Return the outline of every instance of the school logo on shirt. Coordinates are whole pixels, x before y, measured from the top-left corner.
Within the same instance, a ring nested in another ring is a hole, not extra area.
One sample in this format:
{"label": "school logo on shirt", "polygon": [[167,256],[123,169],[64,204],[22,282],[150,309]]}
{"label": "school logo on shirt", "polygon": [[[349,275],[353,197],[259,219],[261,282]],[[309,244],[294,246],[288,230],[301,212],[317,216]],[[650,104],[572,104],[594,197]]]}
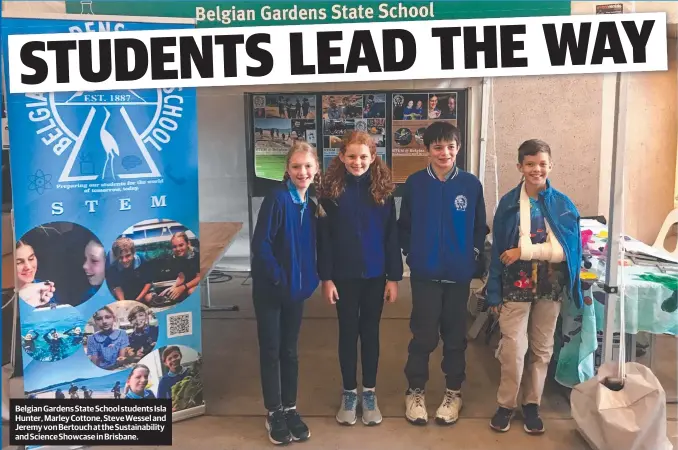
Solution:
{"label": "school logo on shirt", "polygon": [[461,194],[456,197],[454,202],[455,206],[458,211],[465,211],[467,207],[468,201],[467,203],[467,199],[463,194],[462,196]]}

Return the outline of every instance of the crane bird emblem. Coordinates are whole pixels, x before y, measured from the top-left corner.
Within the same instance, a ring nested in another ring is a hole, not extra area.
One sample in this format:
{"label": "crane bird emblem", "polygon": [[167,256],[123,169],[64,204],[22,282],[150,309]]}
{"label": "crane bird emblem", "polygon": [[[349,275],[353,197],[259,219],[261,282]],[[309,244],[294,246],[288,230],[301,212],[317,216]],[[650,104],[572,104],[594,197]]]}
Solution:
{"label": "crane bird emblem", "polygon": [[106,159],[102,175],[102,179],[105,179],[106,175],[106,169],[110,162],[111,177],[115,178],[115,174],[113,160],[116,156],[120,156],[119,146],[112,134],[106,130],[107,123],[111,116],[111,115],[108,109],[104,107],[106,116],[102,124],[100,131],[100,137],[102,145],[106,153]]}

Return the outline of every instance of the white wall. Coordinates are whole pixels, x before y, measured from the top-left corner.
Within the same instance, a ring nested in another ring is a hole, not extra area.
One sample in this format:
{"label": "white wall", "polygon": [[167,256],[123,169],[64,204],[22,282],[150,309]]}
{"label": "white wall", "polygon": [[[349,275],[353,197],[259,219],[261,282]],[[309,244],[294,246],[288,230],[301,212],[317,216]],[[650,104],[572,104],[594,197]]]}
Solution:
{"label": "white wall", "polygon": [[[624,232],[649,244],[653,243],[667,214],[677,205],[678,185],[676,160],[678,127],[678,119],[676,110],[678,77],[676,68],[677,50],[675,37],[670,39],[668,48],[669,70],[665,72],[629,74],[627,120],[622,126],[626,127],[627,146],[625,150],[624,211]],[[609,218],[612,150],[614,129],[616,74],[607,74],[603,80],[600,151],[599,156],[601,162],[598,178],[598,213]],[[678,2],[622,2],[625,12],[666,12],[669,25],[678,22]],[[595,14],[595,4],[604,4],[610,2],[572,2],[572,14]]]}
{"label": "white wall", "polygon": [[629,78],[628,113],[626,126],[627,132],[625,195],[625,232],[649,244],[653,244],[666,217],[673,208],[676,170],[676,154],[678,130],[676,101],[678,89],[678,76],[676,56],[676,40],[672,38],[669,42],[669,71],[663,72],[630,74]]}

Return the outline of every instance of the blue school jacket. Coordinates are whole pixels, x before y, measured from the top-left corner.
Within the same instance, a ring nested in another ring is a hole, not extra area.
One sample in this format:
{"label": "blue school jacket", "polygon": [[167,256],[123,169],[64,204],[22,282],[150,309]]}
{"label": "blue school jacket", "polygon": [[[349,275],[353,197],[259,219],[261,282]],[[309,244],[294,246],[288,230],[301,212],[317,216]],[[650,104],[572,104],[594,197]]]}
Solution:
{"label": "blue school jacket", "polygon": [[291,190],[286,183],[281,183],[265,197],[259,213],[252,240],[251,248],[253,256],[252,263],[253,295],[258,296],[271,296],[294,301],[304,301],[312,295],[319,283],[316,254],[316,204],[311,200],[299,203],[293,198]]}
{"label": "blue school jacket", "polygon": [[462,283],[470,283],[477,271],[482,258],[485,237],[487,233],[486,212],[482,185],[477,177],[456,167],[446,181],[439,180],[430,166],[411,175],[405,183],[398,226],[401,247],[407,258],[407,263],[410,268],[412,278]]}
{"label": "blue school jacket", "polygon": [[[583,301],[583,295],[581,289],[580,271],[583,254],[580,226],[580,215],[574,203],[564,194],[552,187],[548,179],[546,189],[539,194],[538,203],[555,236],[562,247],[567,260],[568,292],[577,307],[581,308]],[[493,223],[493,241],[489,274],[487,283],[486,306],[495,306],[501,304],[503,300],[502,289],[502,279],[503,265],[499,258],[507,250],[518,246],[519,234],[520,198],[523,182],[505,195],[501,200],[496,211]]]}
{"label": "blue school jacket", "polygon": [[322,198],[320,202],[328,216],[318,219],[318,269],[321,280],[369,279],[386,275],[389,281],[402,281],[403,267],[398,239],[395,202],[393,197],[388,198],[383,205],[375,204],[370,192],[371,176],[369,171],[359,177],[347,173],[344,191],[336,200]]}

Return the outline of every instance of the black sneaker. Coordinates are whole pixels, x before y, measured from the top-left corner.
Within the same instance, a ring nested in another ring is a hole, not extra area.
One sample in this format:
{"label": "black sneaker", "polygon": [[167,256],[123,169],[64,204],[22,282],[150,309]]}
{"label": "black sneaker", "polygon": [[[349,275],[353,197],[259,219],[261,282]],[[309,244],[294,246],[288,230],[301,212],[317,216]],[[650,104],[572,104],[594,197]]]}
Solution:
{"label": "black sneaker", "polygon": [[499,407],[490,422],[490,427],[494,430],[500,432],[507,432],[510,428],[510,423],[513,416],[513,410],[502,407]]}
{"label": "black sneaker", "polygon": [[305,441],[309,439],[311,435],[311,433],[307,425],[305,424],[295,408],[285,410],[284,415],[286,422],[288,428],[294,441]]}
{"label": "black sneaker", "polygon": [[270,443],[271,442],[276,445],[283,445],[288,444],[292,441],[292,437],[286,421],[284,412],[281,409],[267,415],[266,424],[266,430],[268,431]]}
{"label": "black sneaker", "polygon": [[538,405],[534,404],[528,404],[522,406],[524,422],[524,429],[527,433],[532,434],[541,434],[545,431],[542,419],[540,418]]}

